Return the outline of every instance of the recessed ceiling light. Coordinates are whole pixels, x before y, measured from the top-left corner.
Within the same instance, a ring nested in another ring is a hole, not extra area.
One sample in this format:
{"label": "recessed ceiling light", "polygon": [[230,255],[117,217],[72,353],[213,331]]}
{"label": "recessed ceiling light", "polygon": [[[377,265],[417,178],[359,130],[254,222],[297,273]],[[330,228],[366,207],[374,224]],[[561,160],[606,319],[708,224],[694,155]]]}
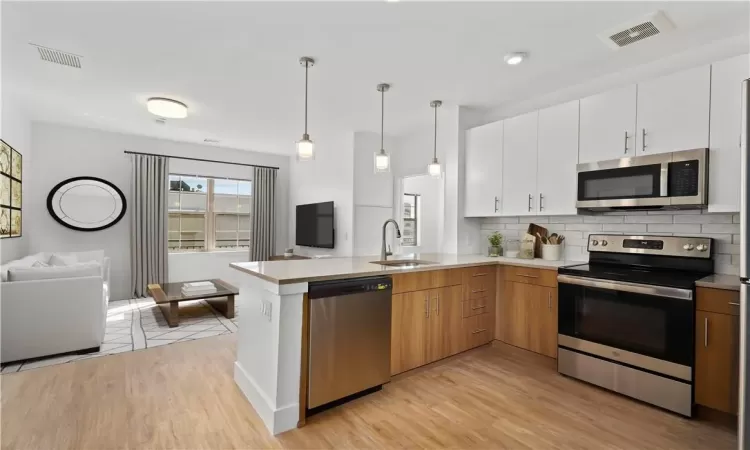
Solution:
{"label": "recessed ceiling light", "polygon": [[157,116],[165,118],[170,118],[174,119],[187,117],[187,113],[188,107],[184,103],[174,100],[166,98],[153,97],[148,99],[147,104],[148,111]]}
{"label": "recessed ceiling light", "polygon": [[390,3],[394,2],[398,2],[401,0],[387,0],[385,1]]}
{"label": "recessed ceiling light", "polygon": [[505,62],[510,65],[517,65],[521,63],[527,56],[527,54],[522,52],[513,52],[515,53],[510,53],[505,56],[504,59]]}

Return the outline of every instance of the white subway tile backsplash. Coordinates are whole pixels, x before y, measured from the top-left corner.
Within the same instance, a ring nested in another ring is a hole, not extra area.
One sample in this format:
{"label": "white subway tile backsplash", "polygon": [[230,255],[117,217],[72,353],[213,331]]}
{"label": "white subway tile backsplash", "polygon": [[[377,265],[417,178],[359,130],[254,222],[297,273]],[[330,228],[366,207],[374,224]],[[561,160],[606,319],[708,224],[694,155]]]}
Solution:
{"label": "white subway tile backsplash", "polygon": [[582,231],[601,231],[603,224],[595,224],[573,223],[569,223],[565,225],[565,230]]}
{"label": "white subway tile backsplash", "polygon": [[647,228],[648,225],[644,224],[604,224],[602,230],[604,232],[614,231],[618,232],[629,233],[639,233],[648,231]]}
{"label": "white subway tile backsplash", "polygon": [[740,224],[721,224],[709,223],[702,225],[702,231],[703,233],[740,234]]}
{"label": "white subway tile backsplash", "polygon": [[605,223],[612,224],[623,223],[625,216],[584,216],[584,223],[599,223],[603,224]]}
{"label": "white subway tile backsplash", "polygon": [[524,235],[529,223],[537,223],[552,232],[565,235],[565,259],[587,261],[588,253],[586,247],[590,234],[618,234],[667,235],[714,238],[715,269],[716,273],[739,274],[739,250],[740,234],[739,215],[730,213],[712,214],[699,210],[677,210],[679,211],[616,212],[588,215],[564,216],[495,217],[482,219],[480,230],[484,239],[491,231],[499,231],[508,239],[518,239]]}
{"label": "white subway tile backsplash", "polygon": [[690,215],[674,216],[674,223],[688,223],[711,224],[732,224],[732,214],[705,214],[703,215]]}
{"label": "white subway tile backsplash", "polygon": [[701,224],[648,224],[648,232],[661,232],[684,233],[701,233]]}
{"label": "white subway tile backsplash", "polygon": [[[629,215],[624,217],[624,223],[639,224],[648,224],[655,223],[653,224],[662,223],[660,224],[669,223],[669,224],[673,223],[673,216],[669,215]],[[694,216],[685,216],[688,217],[696,217]]]}

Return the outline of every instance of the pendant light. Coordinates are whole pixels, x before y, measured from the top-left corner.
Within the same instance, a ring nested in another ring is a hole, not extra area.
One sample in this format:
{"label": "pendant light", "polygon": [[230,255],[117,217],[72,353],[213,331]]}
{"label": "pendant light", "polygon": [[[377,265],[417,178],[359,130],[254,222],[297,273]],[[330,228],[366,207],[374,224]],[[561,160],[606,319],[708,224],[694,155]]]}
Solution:
{"label": "pendant light", "polygon": [[305,112],[304,116],[305,118],[304,133],[301,140],[296,143],[296,152],[298,161],[312,160],[315,158],[314,151],[314,144],[312,140],[310,140],[307,127],[308,123],[308,69],[313,66],[315,62],[313,58],[307,57],[302,57],[299,61],[301,65],[305,68]]}
{"label": "pendant light", "polygon": [[389,90],[390,86],[391,85],[383,83],[377,85],[377,89],[381,94],[381,143],[380,150],[374,153],[374,173],[385,173],[390,172],[390,156],[384,149],[384,93]]}
{"label": "pendant light", "polygon": [[442,105],[442,101],[438,100],[433,100],[435,101],[430,102],[430,106],[434,109],[434,152],[432,162],[427,166],[428,174],[434,177],[438,178],[442,176],[441,166],[438,160],[436,151],[437,147],[437,108]]}

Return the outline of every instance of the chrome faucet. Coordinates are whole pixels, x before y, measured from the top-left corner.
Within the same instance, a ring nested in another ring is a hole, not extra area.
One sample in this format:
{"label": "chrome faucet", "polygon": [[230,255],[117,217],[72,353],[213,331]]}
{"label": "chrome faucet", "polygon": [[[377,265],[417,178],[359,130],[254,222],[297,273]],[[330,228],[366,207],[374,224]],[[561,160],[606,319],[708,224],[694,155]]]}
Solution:
{"label": "chrome faucet", "polygon": [[386,250],[386,228],[389,223],[393,223],[396,229],[396,237],[400,239],[401,237],[401,233],[397,222],[393,219],[389,219],[383,224],[382,233],[382,240],[381,255],[380,257],[381,261],[387,260],[387,256],[393,255],[392,253]]}

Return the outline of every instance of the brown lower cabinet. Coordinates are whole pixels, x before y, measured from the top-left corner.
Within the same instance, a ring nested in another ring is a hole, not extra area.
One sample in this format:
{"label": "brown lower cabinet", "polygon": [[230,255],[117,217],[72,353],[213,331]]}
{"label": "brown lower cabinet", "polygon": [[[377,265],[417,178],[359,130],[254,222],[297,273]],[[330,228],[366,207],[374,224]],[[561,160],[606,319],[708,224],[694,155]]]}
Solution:
{"label": "brown lower cabinet", "polygon": [[697,288],[697,297],[695,352],[695,403],[731,414],[737,414],[739,366],[739,292],[705,288]]}
{"label": "brown lower cabinet", "polygon": [[462,336],[462,285],[452,286],[392,295],[391,374],[401,373],[462,351],[464,346]]}
{"label": "brown lower cabinet", "polygon": [[556,358],[557,354],[557,327],[558,309],[557,288],[513,281],[505,281],[500,301],[500,306],[497,311],[495,338],[512,345],[551,357]]}

